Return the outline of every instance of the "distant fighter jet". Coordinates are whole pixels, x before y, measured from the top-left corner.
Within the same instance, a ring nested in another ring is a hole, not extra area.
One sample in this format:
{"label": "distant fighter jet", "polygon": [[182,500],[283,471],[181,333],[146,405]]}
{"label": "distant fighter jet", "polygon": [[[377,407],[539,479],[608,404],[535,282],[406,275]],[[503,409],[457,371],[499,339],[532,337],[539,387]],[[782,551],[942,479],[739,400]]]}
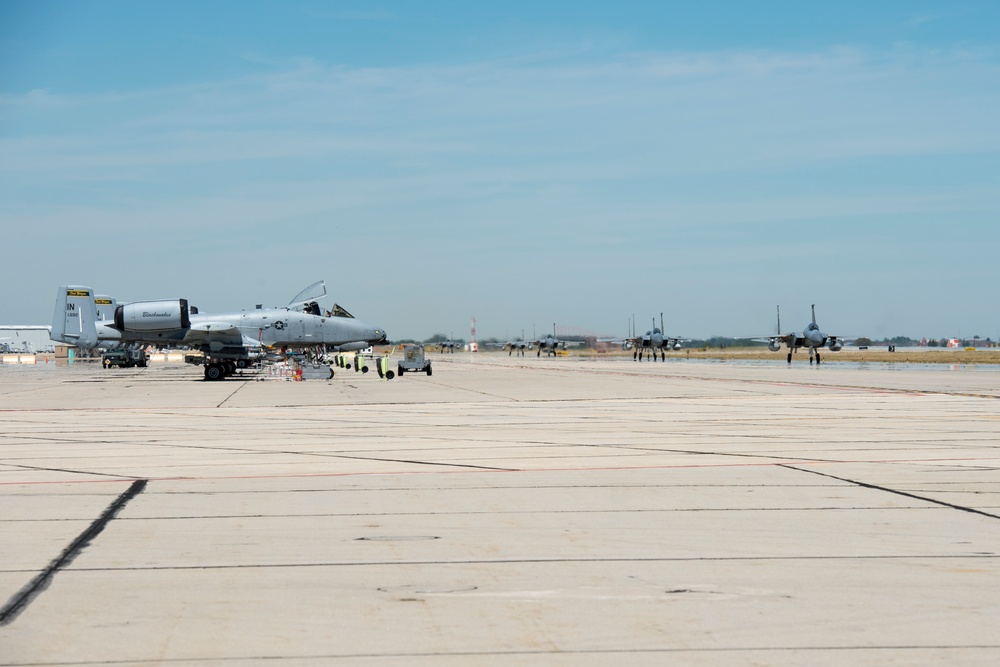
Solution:
{"label": "distant fighter jet", "polygon": [[237,367],[263,355],[266,350],[287,347],[308,347],[316,345],[350,346],[364,343],[364,347],[386,341],[385,331],[350,318],[323,316],[291,308],[267,309],[221,314],[201,314],[189,307],[186,299],[161,300],[130,303],[116,306],[113,321],[99,321],[93,289],[82,286],[61,286],[58,291],[50,336],[52,340],[72,344],[85,349],[93,349],[103,340],[160,345],[187,346],[202,351],[206,356],[205,379],[218,380],[232,374]]}
{"label": "distant fighter jet", "polygon": [[815,303],[812,307],[812,320],[800,334],[793,333],[781,334],[780,319],[780,305],[777,309],[777,334],[773,336],[755,338],[755,340],[766,341],[770,351],[775,352],[779,351],[783,342],[788,349],[787,363],[791,363],[793,354],[798,348],[805,347],[809,348],[810,364],[812,364],[814,356],[817,365],[821,362],[820,349],[827,347],[833,352],[841,351],[845,338],[822,333],[816,322]]}
{"label": "distant fighter jet", "polygon": [[536,356],[540,357],[542,350],[546,350],[548,355],[555,356],[557,349],[566,349],[567,343],[558,339],[555,333],[555,324],[553,324],[553,334],[529,343],[529,348],[533,346],[537,347],[537,351]]}
{"label": "distant fighter jet", "polygon": [[663,313],[660,314],[661,323],[659,329],[655,325],[655,317],[653,321],[653,329],[640,336],[635,336],[634,332],[632,337],[622,342],[622,350],[633,349],[633,360],[642,360],[643,352],[649,350],[655,362],[658,349],[663,362],[666,357],[666,351],[681,349],[681,343],[685,340],[678,337],[664,336],[663,331]]}
{"label": "distant fighter jet", "polygon": [[514,351],[518,351],[519,356],[524,356],[524,350],[532,348],[532,344],[524,340],[523,329],[520,337],[513,341],[511,341],[508,335],[506,342],[501,345],[496,345],[508,350],[508,356],[512,355]]}
{"label": "distant fighter jet", "polygon": [[453,339],[448,339],[438,343],[439,348],[439,352],[449,352],[454,353],[455,349],[461,347],[462,343]]}
{"label": "distant fighter jet", "polygon": [[511,356],[515,350],[519,352],[519,356],[524,356],[524,350],[529,347],[530,344],[523,340],[523,338],[519,338],[513,341],[508,341],[505,345],[509,352],[508,356]]}

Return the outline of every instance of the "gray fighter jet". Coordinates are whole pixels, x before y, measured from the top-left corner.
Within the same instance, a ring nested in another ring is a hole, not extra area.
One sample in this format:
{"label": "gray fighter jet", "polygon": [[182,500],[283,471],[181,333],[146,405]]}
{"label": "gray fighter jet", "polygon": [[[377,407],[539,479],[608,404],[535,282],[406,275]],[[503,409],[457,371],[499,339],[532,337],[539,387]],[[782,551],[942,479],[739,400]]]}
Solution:
{"label": "gray fighter jet", "polygon": [[776,352],[780,350],[783,342],[788,347],[787,363],[791,363],[794,352],[799,348],[805,347],[809,349],[810,365],[814,360],[817,365],[821,362],[820,350],[827,346],[832,352],[840,351],[845,341],[843,337],[827,334],[821,331],[816,321],[815,304],[812,304],[812,320],[800,334],[795,333],[781,334],[780,319],[780,306],[777,307],[777,334],[773,336],[756,338],[754,340],[767,341],[769,351]]}
{"label": "gray fighter jet", "polygon": [[529,350],[531,346],[537,347],[536,356],[540,357],[542,351],[545,350],[548,355],[555,356],[557,349],[566,349],[567,343],[558,339],[555,332],[556,326],[554,322],[553,327],[553,334],[548,335],[529,344]]}
{"label": "gray fighter jet", "polygon": [[90,287],[72,285],[59,287],[50,339],[91,350],[103,340],[171,346],[187,346],[205,353],[205,379],[219,380],[269,351],[325,345],[330,346],[372,345],[386,341],[385,331],[349,317],[329,317],[291,308],[268,309],[218,314],[201,314],[189,307],[187,299],[145,301],[118,305],[111,322],[99,320],[93,291]]}
{"label": "gray fighter jet", "polygon": [[439,348],[439,352],[445,353],[446,352],[454,353],[455,349],[461,347],[462,343],[453,339],[453,333],[452,338],[442,341],[438,343]]}
{"label": "gray fighter jet", "polygon": [[513,352],[515,351],[519,352],[519,356],[524,356],[524,350],[529,348],[530,344],[523,339],[523,330],[521,337],[513,341],[508,340],[503,346],[508,350],[508,356],[512,356]]}
{"label": "gray fighter jet", "polygon": [[657,360],[657,351],[659,351],[662,361],[666,361],[666,351],[681,349],[681,344],[685,339],[663,335],[663,312],[660,316],[660,328],[656,327],[655,317],[652,330],[646,332],[641,336],[636,336],[633,330],[633,336],[622,343],[622,350],[633,349],[633,359],[641,361],[645,350],[649,350],[653,360]]}

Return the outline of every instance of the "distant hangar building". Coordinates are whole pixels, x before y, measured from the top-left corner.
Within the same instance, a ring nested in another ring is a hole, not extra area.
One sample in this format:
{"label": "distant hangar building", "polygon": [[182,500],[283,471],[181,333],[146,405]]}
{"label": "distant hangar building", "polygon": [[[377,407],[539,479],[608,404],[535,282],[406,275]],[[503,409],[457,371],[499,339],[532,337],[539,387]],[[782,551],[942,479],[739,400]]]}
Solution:
{"label": "distant hangar building", "polygon": [[15,354],[54,353],[56,344],[50,339],[50,327],[38,325],[0,325],[0,353],[8,353]]}

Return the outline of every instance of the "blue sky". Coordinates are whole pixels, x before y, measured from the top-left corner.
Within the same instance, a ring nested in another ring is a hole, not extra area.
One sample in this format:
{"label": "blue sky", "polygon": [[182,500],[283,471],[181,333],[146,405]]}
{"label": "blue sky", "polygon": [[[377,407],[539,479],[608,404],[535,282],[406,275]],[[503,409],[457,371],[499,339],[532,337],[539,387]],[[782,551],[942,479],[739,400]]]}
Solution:
{"label": "blue sky", "polygon": [[0,2],[0,211],[4,250],[0,271],[0,324],[48,324],[58,284],[83,283],[124,300],[183,297],[207,312],[284,304],[305,285],[324,278],[335,301],[396,337],[465,336],[474,315],[480,337],[550,331],[552,324],[620,336],[634,313],[640,328],[663,311],[669,333],[690,337],[770,334],[775,304],[782,305],[784,330],[801,328],[815,302],[823,329],[848,336],[1000,336],[995,264],[1000,240],[1000,4],[991,2],[547,2]]}

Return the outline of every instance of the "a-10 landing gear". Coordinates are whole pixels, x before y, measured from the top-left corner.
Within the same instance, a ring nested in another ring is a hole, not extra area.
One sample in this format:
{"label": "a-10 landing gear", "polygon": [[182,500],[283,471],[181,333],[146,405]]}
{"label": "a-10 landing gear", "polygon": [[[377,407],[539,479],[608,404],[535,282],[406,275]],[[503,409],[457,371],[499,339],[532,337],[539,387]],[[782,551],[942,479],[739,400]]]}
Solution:
{"label": "a-10 landing gear", "polygon": [[212,361],[205,365],[204,376],[206,380],[221,380],[234,374],[238,364],[236,361],[228,360]]}

